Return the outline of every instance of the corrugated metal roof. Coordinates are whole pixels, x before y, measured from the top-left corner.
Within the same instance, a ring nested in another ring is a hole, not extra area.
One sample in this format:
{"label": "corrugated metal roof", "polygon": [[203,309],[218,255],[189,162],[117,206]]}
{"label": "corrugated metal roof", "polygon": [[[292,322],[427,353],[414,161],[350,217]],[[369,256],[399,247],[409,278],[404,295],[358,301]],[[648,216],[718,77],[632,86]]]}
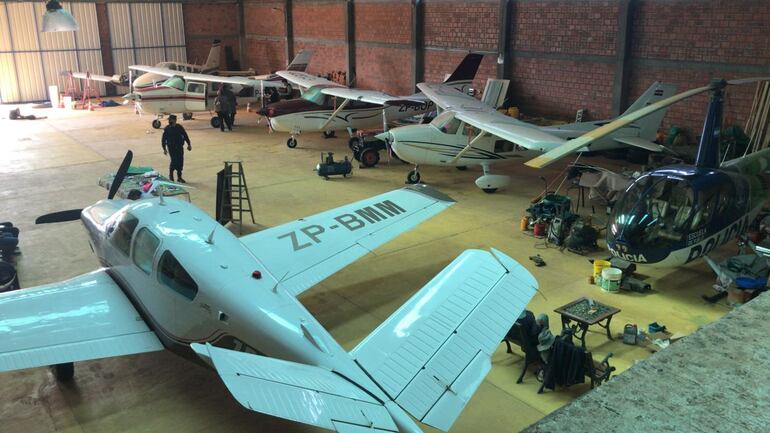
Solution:
{"label": "corrugated metal roof", "polygon": [[15,57],[19,76],[18,83],[20,90],[19,100],[23,101],[37,101],[47,99],[47,87],[45,82],[41,60],[41,56],[39,52],[31,53],[16,53]]}
{"label": "corrugated metal roof", "polygon": [[134,38],[137,47],[156,47],[164,45],[163,25],[161,21],[161,5],[158,3],[136,3],[130,5],[132,20],[132,29],[134,32]]}
{"label": "corrugated metal roof", "polygon": [[132,48],[133,44],[131,26],[131,18],[128,3],[107,3],[107,9],[108,13],[111,43],[112,48]]}
{"label": "corrugated metal roof", "polygon": [[38,39],[38,35],[36,31],[33,3],[26,2],[22,3],[9,2],[5,3],[8,11],[8,15],[14,50],[34,51],[39,49]]}
{"label": "corrugated metal roof", "polygon": [[19,94],[17,85],[15,65],[15,61],[12,54],[0,54],[0,102],[5,103],[15,102],[19,100]]}
{"label": "corrugated metal roof", "polygon": [[[181,3],[165,3],[161,5],[163,14],[165,39],[167,45],[171,46],[176,45],[181,46],[185,45],[184,24],[182,5]],[[177,57],[168,57],[169,59],[173,59],[179,61],[183,61]],[[184,57],[186,60],[186,53]]]}
{"label": "corrugated metal roof", "polygon": [[100,41],[96,9],[94,4],[80,3],[74,3],[70,2],[68,5],[79,24],[80,28],[75,34],[78,49],[100,49]]}
{"label": "corrugated metal roof", "polygon": [[7,3],[4,2],[0,7],[0,51],[11,51],[12,49],[11,37],[10,30],[8,24],[8,18],[6,13]]}

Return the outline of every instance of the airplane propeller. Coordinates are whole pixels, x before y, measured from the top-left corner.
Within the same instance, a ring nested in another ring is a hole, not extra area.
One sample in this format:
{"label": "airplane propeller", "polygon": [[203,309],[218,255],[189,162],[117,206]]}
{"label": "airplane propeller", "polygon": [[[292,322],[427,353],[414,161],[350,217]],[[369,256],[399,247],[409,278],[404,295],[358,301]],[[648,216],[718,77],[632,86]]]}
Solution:
{"label": "airplane propeller", "polygon": [[748,78],[729,80],[715,80],[705,86],[689,90],[659,101],[631,113],[620,117],[615,120],[574,139],[570,140],[563,144],[525,163],[525,165],[536,168],[541,168],[549,165],[564,156],[584,147],[597,140],[635,121],[678,102],[707,91],[722,89],[729,85],[739,85],[765,81],[770,81],[770,77],[752,77]]}
{"label": "airplane propeller", "polygon": [[[36,224],[42,224],[64,222],[79,220],[83,209],[72,209],[70,210],[60,211],[47,214],[38,217],[35,221]],[[114,198],[127,173],[132,160],[133,154],[131,150],[128,150],[112,182],[107,198],[111,200]]]}

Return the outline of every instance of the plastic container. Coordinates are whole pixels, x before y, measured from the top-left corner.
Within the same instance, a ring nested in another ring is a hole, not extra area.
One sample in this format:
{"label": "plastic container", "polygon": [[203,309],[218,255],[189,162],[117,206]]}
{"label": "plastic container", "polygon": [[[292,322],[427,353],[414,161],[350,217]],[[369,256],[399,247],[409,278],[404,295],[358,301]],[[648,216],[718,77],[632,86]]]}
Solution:
{"label": "plastic container", "polygon": [[621,279],[622,279],[622,270],[615,268],[609,267],[602,269],[602,289],[608,292],[615,292],[619,291]]}
{"label": "plastic container", "polygon": [[527,231],[529,223],[529,219],[528,216],[522,216],[522,217],[520,221],[520,230],[523,231]]}
{"label": "plastic container", "polygon": [[605,260],[594,260],[593,265],[593,276],[595,281],[599,279],[600,278],[602,273],[602,269],[612,266],[610,262]]}
{"label": "plastic container", "polygon": [[533,233],[535,237],[544,237],[546,233],[546,224],[538,222],[534,224],[533,229]]}

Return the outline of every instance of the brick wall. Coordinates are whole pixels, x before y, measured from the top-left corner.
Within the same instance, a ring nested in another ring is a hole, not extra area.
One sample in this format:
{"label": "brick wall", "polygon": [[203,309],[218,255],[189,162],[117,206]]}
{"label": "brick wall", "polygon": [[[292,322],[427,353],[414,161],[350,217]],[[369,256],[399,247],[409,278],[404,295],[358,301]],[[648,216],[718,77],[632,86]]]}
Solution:
{"label": "brick wall", "polygon": [[324,75],[336,71],[346,71],[345,20],[345,2],[337,0],[293,0],[293,15],[292,19],[294,35],[294,41],[295,52],[301,49],[313,49],[313,57],[306,72]]}
{"label": "brick wall", "polygon": [[235,60],[239,60],[239,46],[237,11],[236,1],[231,2],[209,3],[183,3],[183,10],[188,61],[192,63],[204,63],[208,56],[213,39],[221,39],[222,47],[220,57],[220,65],[226,67],[225,56],[225,47],[231,47]]}
{"label": "brick wall", "polygon": [[243,5],[245,44],[245,53],[246,61],[243,66],[254,69],[258,74],[263,74],[286,68],[291,59],[286,59],[286,31],[284,5],[284,1],[245,0]]}

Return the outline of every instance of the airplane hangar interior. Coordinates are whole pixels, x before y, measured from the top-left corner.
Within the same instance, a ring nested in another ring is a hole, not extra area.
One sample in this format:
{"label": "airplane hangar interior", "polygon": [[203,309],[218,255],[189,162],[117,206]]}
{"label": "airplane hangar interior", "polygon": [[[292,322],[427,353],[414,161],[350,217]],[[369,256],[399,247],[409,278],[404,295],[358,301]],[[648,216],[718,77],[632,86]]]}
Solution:
{"label": "airplane hangar interior", "polygon": [[209,432],[471,433],[770,432],[768,291],[770,268],[770,6],[769,0],[288,0],[69,1],[1,1],[0,6],[0,394],[0,433]]}

